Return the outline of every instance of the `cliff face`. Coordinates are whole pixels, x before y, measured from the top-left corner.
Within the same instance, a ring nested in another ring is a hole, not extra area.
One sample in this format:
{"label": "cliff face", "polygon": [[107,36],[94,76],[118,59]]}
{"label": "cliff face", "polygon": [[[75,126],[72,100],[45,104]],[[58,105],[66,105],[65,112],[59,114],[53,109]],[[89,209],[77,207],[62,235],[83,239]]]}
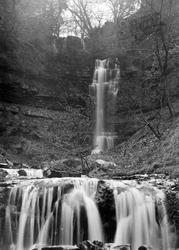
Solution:
{"label": "cliff face", "polygon": [[0,54],[1,58],[0,93],[1,91],[0,100],[2,101],[19,104],[32,105],[32,106],[55,109],[60,109],[68,102],[73,105],[80,105],[80,101],[84,106],[84,102],[81,97],[81,96],[88,93],[88,86],[92,76],[93,65],[93,61],[91,57],[84,49],[80,40],[70,36],[68,39],[62,39],[56,42],[51,41],[45,49],[36,47],[25,43],[13,42],[6,50],[1,46]]}

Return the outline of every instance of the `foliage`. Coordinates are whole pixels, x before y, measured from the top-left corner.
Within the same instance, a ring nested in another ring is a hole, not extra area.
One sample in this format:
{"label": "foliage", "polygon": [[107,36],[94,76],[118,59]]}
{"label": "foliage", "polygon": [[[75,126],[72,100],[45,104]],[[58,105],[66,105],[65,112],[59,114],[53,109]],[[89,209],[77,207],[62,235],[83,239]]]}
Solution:
{"label": "foliage", "polygon": [[52,131],[54,132],[54,138],[52,138],[53,144],[54,145],[63,151],[66,151],[66,155],[72,156],[80,157],[82,161],[85,160],[85,157],[90,154],[92,142],[91,141],[91,121],[88,116],[84,115],[82,109],[79,113],[79,109],[75,109],[70,107],[66,107],[66,112],[63,113],[63,118],[54,120],[50,128],[49,127],[49,132]]}
{"label": "foliage", "polygon": [[9,36],[13,35],[12,32],[16,32],[14,34],[18,35],[22,38],[29,40],[37,39],[39,35],[45,34],[49,36],[58,36],[60,27],[63,22],[61,15],[63,9],[66,8],[66,2],[63,0],[44,0],[46,1],[41,0],[37,1],[33,0],[27,1],[28,0],[11,1],[7,0],[0,3],[1,17],[1,30],[5,31]]}

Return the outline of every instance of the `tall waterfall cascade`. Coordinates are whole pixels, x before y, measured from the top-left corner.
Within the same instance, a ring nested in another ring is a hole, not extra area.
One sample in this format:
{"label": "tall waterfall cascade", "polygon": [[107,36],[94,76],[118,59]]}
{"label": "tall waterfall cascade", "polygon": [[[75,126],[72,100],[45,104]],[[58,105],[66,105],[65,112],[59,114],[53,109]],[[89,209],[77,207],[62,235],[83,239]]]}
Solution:
{"label": "tall waterfall cascade", "polygon": [[[9,200],[6,209],[4,228],[3,232],[0,237],[0,245],[2,250],[25,250],[40,249],[44,246],[67,245],[74,245],[86,240],[107,242],[108,236],[105,232],[103,223],[104,219],[100,213],[99,205],[97,202],[97,195],[101,194],[99,190],[99,182],[97,179],[79,178],[63,178],[59,179],[55,178],[53,179],[37,180],[33,182],[29,180],[12,188],[9,195]],[[113,239],[114,244],[130,244],[133,250],[137,250],[139,246],[144,245],[150,246],[155,250],[173,250],[172,242],[174,245],[174,238],[170,230],[164,203],[165,196],[163,192],[146,184],[140,185],[135,182],[115,181],[106,180],[105,183],[113,190],[114,206],[116,217],[116,230]]]}
{"label": "tall waterfall cascade", "polygon": [[95,97],[95,107],[96,111],[95,118],[96,125],[95,125],[94,148],[92,153],[99,153],[106,150],[113,148],[116,135],[114,131],[114,122],[112,122],[114,113],[115,103],[116,98],[118,91],[118,85],[120,77],[120,69],[118,64],[114,63],[113,67],[111,67],[109,59],[101,60],[97,59],[95,65],[93,80],[92,84],[90,85],[90,89],[91,95]]}

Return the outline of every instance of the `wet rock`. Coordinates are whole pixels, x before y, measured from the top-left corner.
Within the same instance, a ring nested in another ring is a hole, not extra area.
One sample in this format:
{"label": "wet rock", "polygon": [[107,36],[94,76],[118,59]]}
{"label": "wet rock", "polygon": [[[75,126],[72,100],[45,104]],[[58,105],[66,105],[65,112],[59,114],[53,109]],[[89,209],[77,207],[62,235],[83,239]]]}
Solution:
{"label": "wet rock", "polygon": [[145,250],[152,249],[152,248],[144,245],[142,246],[141,246],[137,249],[140,250]]}
{"label": "wet rock", "polygon": [[[169,220],[171,225],[173,225],[178,236],[179,234],[179,201],[179,183],[176,183],[175,187],[171,188],[169,188],[165,191],[166,197],[166,207]],[[177,246],[179,246],[179,237],[177,240]]]}
{"label": "wet rock", "polygon": [[58,178],[62,177],[62,172],[61,174],[60,169],[58,170],[59,169],[55,169],[54,164],[55,166],[54,162],[44,162],[41,164],[41,168],[43,169],[43,176],[49,178],[58,177]]}
{"label": "wet rock", "polygon": [[94,246],[97,246],[99,248],[100,248],[104,247],[104,243],[100,241],[95,240],[95,241],[92,242],[96,245]]}
{"label": "wet rock", "polygon": [[111,242],[113,241],[113,237],[116,229],[115,216],[115,204],[113,192],[112,188],[104,181],[100,180],[98,183],[96,195],[95,199],[100,212],[105,233],[107,241],[107,242]]}
{"label": "wet rock", "polygon": [[91,242],[87,240],[88,241],[84,241],[78,245],[79,249],[82,250],[95,250],[95,245]]}
{"label": "wet rock", "polygon": [[27,174],[25,170],[23,169],[22,169],[18,170],[19,177],[20,176],[27,176]]}
{"label": "wet rock", "polygon": [[82,243],[81,242],[78,246],[80,250],[88,250],[88,246],[87,248],[86,244]]}
{"label": "wet rock", "polygon": [[8,174],[8,172],[6,170],[2,169],[0,169],[0,180],[4,179]]}
{"label": "wet rock", "polygon": [[70,183],[65,184],[62,188],[62,193],[63,195],[68,193],[72,191],[74,188],[74,184]]}
{"label": "wet rock", "polygon": [[104,243],[99,241],[94,241],[92,242],[88,240],[81,242],[78,246],[80,250],[99,250],[104,249]]}

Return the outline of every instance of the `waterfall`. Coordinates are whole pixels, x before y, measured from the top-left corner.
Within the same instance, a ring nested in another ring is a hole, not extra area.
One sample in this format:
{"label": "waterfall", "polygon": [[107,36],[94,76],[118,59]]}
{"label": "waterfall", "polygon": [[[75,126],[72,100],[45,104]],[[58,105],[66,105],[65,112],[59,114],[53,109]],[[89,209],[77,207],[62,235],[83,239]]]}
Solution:
{"label": "waterfall", "polygon": [[22,250],[31,250],[36,244],[40,250],[42,246],[49,245],[71,245],[76,244],[84,240],[84,239],[104,241],[101,219],[96,205],[94,199],[97,186],[97,179],[78,179],[64,178],[62,179],[44,180],[40,182],[31,183],[30,181],[13,188],[10,193],[8,205],[6,209],[6,232],[7,238],[5,241],[7,245],[5,249]]}
{"label": "waterfall", "polygon": [[174,247],[176,238],[170,231],[165,204],[164,206],[165,197],[164,193],[156,188],[151,187],[147,185],[142,186],[140,185],[132,185],[132,187],[122,188],[124,190],[122,192],[115,183],[114,194],[116,214],[116,223],[117,227],[114,240],[114,243],[118,245],[128,244],[131,245],[132,250],[137,250],[139,246],[144,245],[152,248],[150,249],[158,250],[160,249],[165,250],[174,249],[171,247]]}
{"label": "waterfall", "polygon": [[99,153],[107,149],[110,149],[114,147],[114,142],[116,135],[114,132],[113,117],[114,113],[115,101],[118,90],[118,86],[120,75],[120,71],[119,67],[117,63],[115,63],[114,68],[110,68],[109,63],[109,59],[101,60],[97,59],[95,64],[95,68],[92,85],[90,87],[91,92],[95,96],[96,110],[96,123],[95,132],[94,145],[94,149],[91,153]]}
{"label": "waterfall", "polygon": [[[137,250],[139,246],[143,245],[152,246],[152,249],[160,249],[161,245],[163,250],[169,249],[169,244],[167,240],[168,236],[166,232],[161,231],[156,219],[156,210],[155,203],[152,196],[148,195],[145,196],[143,193],[135,188],[132,188],[127,191],[121,193],[115,196],[117,217],[117,228],[115,238],[115,244],[123,244],[130,243],[133,250]],[[162,239],[167,239],[164,245],[159,241],[160,233]]]}
{"label": "waterfall", "polygon": [[[63,178],[59,179],[56,178],[52,179],[36,180],[32,181],[28,180],[17,185],[10,190],[9,199],[6,209],[4,233],[0,237],[0,247],[3,241],[2,250],[25,250],[40,249],[44,246],[69,245],[75,245],[87,239],[91,241],[97,240],[104,242],[107,238],[104,228],[105,218],[101,217],[100,212],[100,205],[97,201],[96,197],[100,195],[105,199],[106,195],[100,191],[99,184],[97,179],[80,178]],[[113,192],[114,206],[116,217],[116,231],[114,237],[114,246],[130,244],[133,250],[137,250],[139,246],[144,245],[151,246],[153,250],[173,250],[175,239],[170,230],[164,203],[165,199],[164,193],[156,188],[151,186],[146,183],[138,184],[134,181],[119,181],[107,180],[104,182]],[[100,197],[99,201],[105,202]]]}

